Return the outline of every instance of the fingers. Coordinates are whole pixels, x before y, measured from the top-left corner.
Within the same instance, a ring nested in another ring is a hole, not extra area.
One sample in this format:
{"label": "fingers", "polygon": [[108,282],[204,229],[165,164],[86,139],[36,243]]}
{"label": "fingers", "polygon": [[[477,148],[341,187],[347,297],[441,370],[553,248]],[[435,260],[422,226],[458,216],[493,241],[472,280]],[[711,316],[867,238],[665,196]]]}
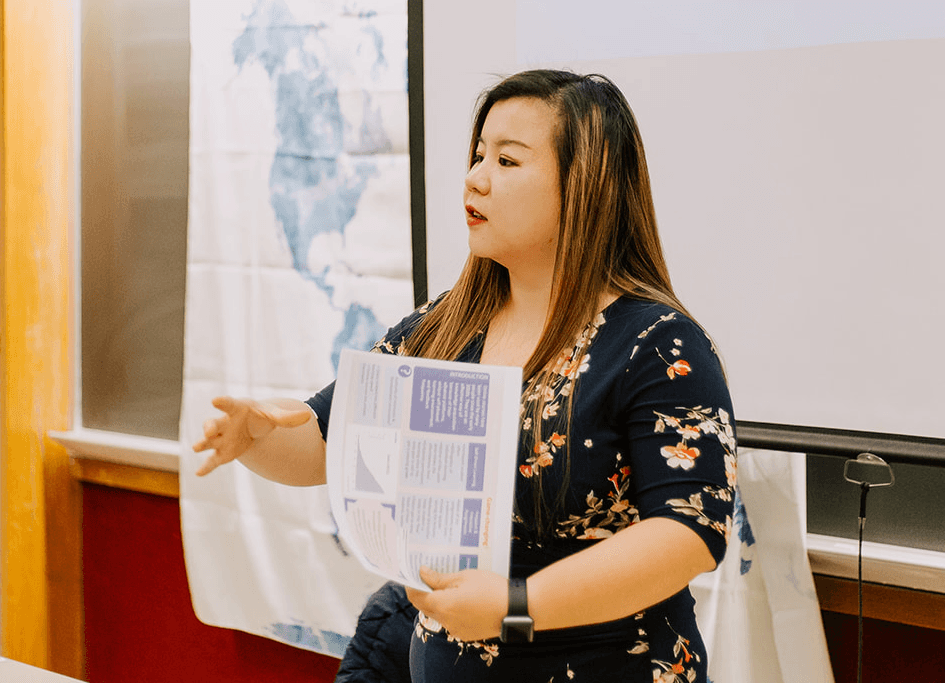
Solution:
{"label": "fingers", "polygon": [[216,456],[209,456],[195,472],[196,475],[201,477],[208,474],[218,467],[220,463],[217,460]]}
{"label": "fingers", "polygon": [[440,581],[439,582],[440,573],[425,566],[421,566],[419,570],[419,575],[422,581],[432,588],[430,592],[407,586],[405,587],[408,599],[419,609],[429,615],[433,608],[433,603],[435,599],[433,591],[438,589]]}
{"label": "fingers", "polygon": [[497,636],[500,632],[501,620],[506,608],[507,580],[493,572],[481,570],[465,570],[452,573],[442,573],[423,566],[419,573],[423,581],[431,588],[430,592],[407,588],[407,595],[413,604],[428,617],[438,622],[458,639],[467,641],[480,640]]}
{"label": "fingers", "polygon": [[251,409],[252,412],[270,422],[273,426],[277,426],[287,428],[292,428],[300,426],[306,423],[313,415],[311,410],[307,408],[300,410],[289,410],[264,402],[256,402]]}
{"label": "fingers", "polygon": [[312,411],[307,408],[296,410],[285,409],[273,403],[248,399],[237,399],[230,396],[220,396],[212,399],[211,404],[220,411],[226,413],[226,417],[215,420],[209,420],[204,423],[205,434],[209,424],[216,424],[210,429],[218,429],[221,421],[227,417],[239,419],[240,414],[246,411],[259,417],[275,426],[288,427],[296,427],[306,423],[312,416]]}
{"label": "fingers", "polygon": [[220,426],[217,420],[211,418],[203,422],[203,429],[204,437],[208,440],[220,434],[221,433]]}
{"label": "fingers", "polygon": [[409,586],[405,586],[406,595],[408,599],[416,608],[426,613],[428,609],[427,601],[430,595],[430,593]]}
{"label": "fingers", "polygon": [[229,414],[233,412],[238,407],[238,401],[230,396],[222,396],[212,399],[211,404],[217,409]]}
{"label": "fingers", "polygon": [[419,570],[419,577],[433,590],[437,590],[445,588],[449,586],[450,582],[447,580],[450,575],[441,573],[426,566],[421,566]]}
{"label": "fingers", "polygon": [[260,402],[250,399],[239,399],[228,396],[219,396],[212,399],[211,404],[224,414],[206,420],[202,425],[204,438],[191,446],[195,452],[215,451],[197,470],[197,476],[204,476],[218,467],[239,457],[249,448],[254,440],[264,437],[278,427],[291,428],[303,425],[314,417],[310,409],[284,409],[277,403]]}
{"label": "fingers", "polygon": [[201,452],[214,449],[216,452],[212,454],[196,469],[196,476],[205,476],[224,463],[226,459],[218,451],[220,437],[222,437],[226,422],[229,418],[229,413],[235,409],[237,403],[232,398],[226,396],[214,398],[211,402],[214,407],[228,413],[221,418],[210,418],[204,421],[202,426],[204,438],[192,445],[193,452]]}
{"label": "fingers", "polygon": [[[204,476],[212,471],[225,462],[225,458],[217,451],[204,460],[204,461],[196,471],[196,476]],[[214,433],[208,433],[207,438],[196,443],[192,446],[193,452],[200,452],[208,450],[215,450],[217,446],[216,441],[218,434]]]}
{"label": "fingers", "polygon": [[196,453],[215,448],[214,442],[221,434],[220,426],[217,420],[213,419],[209,419],[203,423],[204,439],[193,444],[192,448]]}

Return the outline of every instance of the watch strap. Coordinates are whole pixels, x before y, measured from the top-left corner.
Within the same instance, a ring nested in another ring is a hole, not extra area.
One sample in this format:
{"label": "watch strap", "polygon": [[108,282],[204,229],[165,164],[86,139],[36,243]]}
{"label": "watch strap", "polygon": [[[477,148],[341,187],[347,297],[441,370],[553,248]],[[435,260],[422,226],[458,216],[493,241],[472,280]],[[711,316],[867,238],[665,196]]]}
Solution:
{"label": "watch strap", "polygon": [[528,611],[526,580],[522,578],[511,578],[509,582],[509,602],[508,613],[502,622],[500,640],[505,643],[527,643],[532,642],[534,635],[534,623]]}
{"label": "watch strap", "polygon": [[526,579],[522,578],[511,578],[509,581],[508,610],[508,614],[512,616],[528,616],[527,587]]}

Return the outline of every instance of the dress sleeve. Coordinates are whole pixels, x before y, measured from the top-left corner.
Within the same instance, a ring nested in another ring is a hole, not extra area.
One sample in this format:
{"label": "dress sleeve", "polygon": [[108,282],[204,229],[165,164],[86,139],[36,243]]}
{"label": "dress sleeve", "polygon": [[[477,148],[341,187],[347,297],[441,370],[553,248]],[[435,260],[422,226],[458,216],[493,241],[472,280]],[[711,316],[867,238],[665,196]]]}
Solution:
{"label": "dress sleeve", "polygon": [[630,447],[629,456],[637,491],[637,502],[641,519],[652,517],[670,517],[693,529],[702,538],[717,563],[723,558],[732,522],[736,466],[736,444],[731,400],[721,363],[712,343],[699,326],[679,313],[666,313],[632,341],[623,383],[621,421],[625,426]]}
{"label": "dress sleeve", "polygon": [[[371,350],[373,352],[389,354],[403,355],[405,342],[413,332],[426,313],[435,302],[429,302],[423,306],[417,309],[390,329],[382,338],[375,343]],[[331,406],[335,385],[334,381],[316,394],[305,401],[314,413],[323,438],[327,439]],[[441,300],[443,295],[436,300]]]}

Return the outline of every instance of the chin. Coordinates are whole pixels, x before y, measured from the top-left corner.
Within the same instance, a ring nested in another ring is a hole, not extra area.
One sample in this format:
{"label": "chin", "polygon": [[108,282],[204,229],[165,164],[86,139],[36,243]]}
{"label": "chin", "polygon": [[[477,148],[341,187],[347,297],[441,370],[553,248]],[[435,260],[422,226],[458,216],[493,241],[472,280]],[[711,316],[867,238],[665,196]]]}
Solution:
{"label": "chin", "polygon": [[483,244],[483,240],[477,238],[474,234],[470,234],[468,241],[468,247],[471,255],[482,258],[493,258],[493,255],[486,245]]}

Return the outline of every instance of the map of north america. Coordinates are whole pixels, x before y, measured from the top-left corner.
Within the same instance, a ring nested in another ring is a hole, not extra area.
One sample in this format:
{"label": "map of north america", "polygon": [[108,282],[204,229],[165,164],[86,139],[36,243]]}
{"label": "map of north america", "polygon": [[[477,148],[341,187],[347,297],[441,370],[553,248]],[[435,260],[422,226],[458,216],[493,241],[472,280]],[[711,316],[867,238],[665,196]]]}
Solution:
{"label": "map of north america", "polygon": [[[271,84],[276,116],[278,146],[275,151],[269,178],[270,202],[289,249],[295,271],[321,289],[331,302],[334,289],[329,277],[332,265],[310,268],[308,256],[317,237],[329,233],[343,234],[356,212],[368,181],[379,173],[372,156],[391,152],[392,144],[383,124],[383,111],[374,101],[370,82],[362,84],[363,111],[358,125],[345,120],[339,92],[337,39],[329,23],[305,23],[297,19],[283,0],[258,0],[246,20],[246,27],[233,43],[233,60],[239,69],[254,61],[265,69]],[[369,348],[385,331],[369,306],[354,302],[343,307],[344,321],[332,344],[332,360],[336,368],[341,348]],[[389,67],[385,58],[385,38],[376,24],[376,12],[358,10],[354,4],[343,5],[340,20],[357,23],[356,44],[342,47],[353,52],[373,51],[372,73],[379,73]]]}

